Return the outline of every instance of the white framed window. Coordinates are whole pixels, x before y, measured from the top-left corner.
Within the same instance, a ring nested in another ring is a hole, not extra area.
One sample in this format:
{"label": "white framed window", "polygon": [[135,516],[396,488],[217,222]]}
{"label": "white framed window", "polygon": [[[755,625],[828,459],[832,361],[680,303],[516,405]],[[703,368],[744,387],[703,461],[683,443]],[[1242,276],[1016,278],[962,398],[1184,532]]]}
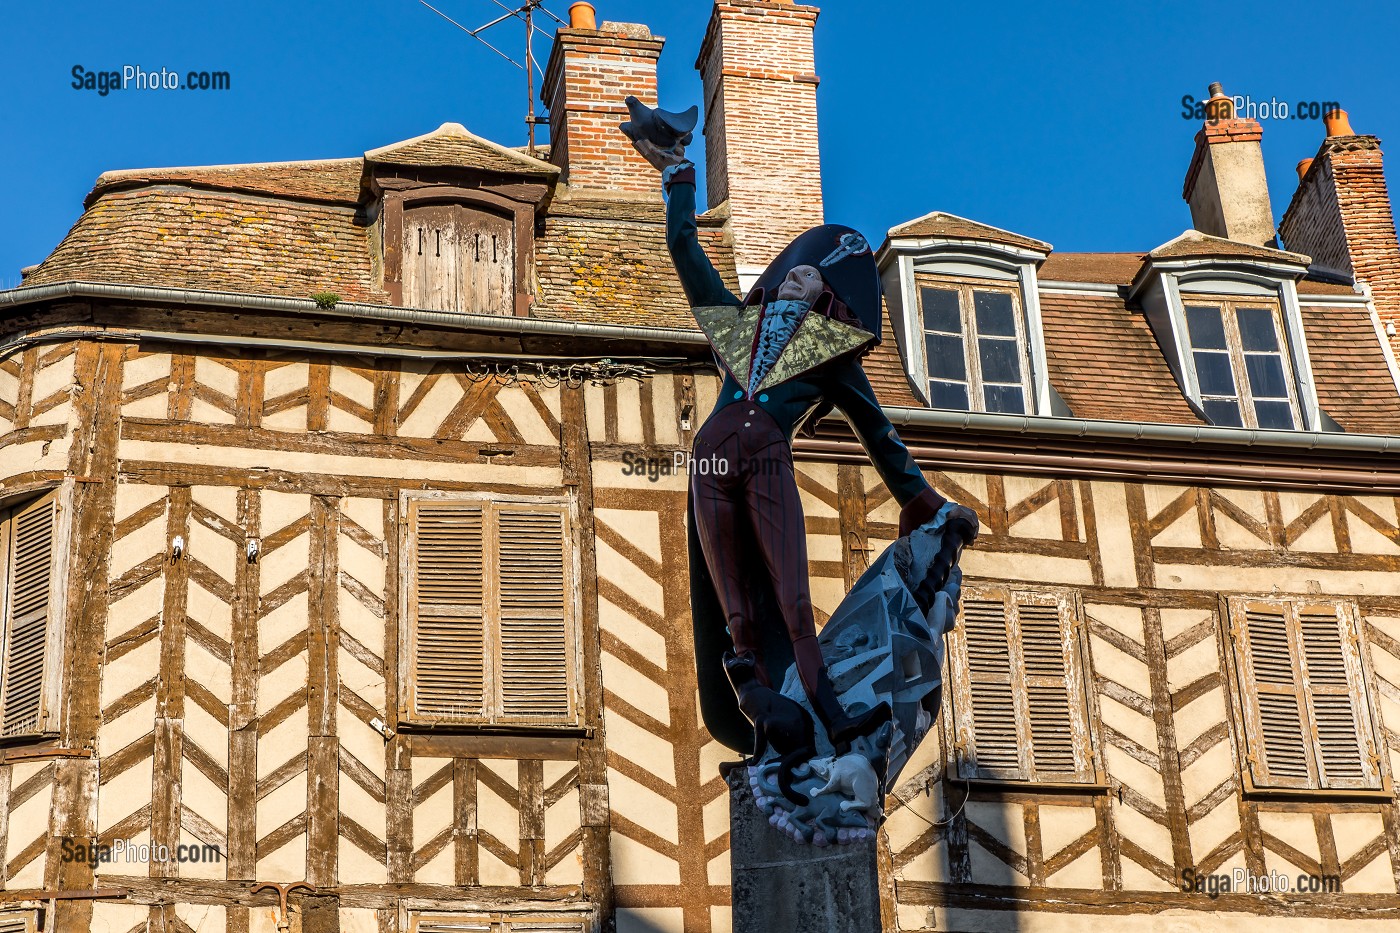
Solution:
{"label": "white framed window", "polygon": [[1032,409],[1032,397],[1024,316],[1017,287],[988,281],[971,281],[920,275],[918,289],[930,407],[966,411],[1025,414]]}
{"label": "white framed window", "polygon": [[1278,303],[1259,298],[1218,298],[1193,295],[1182,295],[1192,362],[1203,409],[1212,423],[1219,426],[1292,430],[1301,424],[1293,366],[1288,352]]}
{"label": "white framed window", "polygon": [[57,683],[61,646],[63,564],[61,509],[62,491],[56,488],[35,498],[0,505],[0,722],[0,741],[54,733],[58,730]]}
{"label": "white framed window", "polygon": [[429,493],[406,493],[402,503],[404,512],[402,610],[404,650],[401,671],[404,719],[409,722],[479,726],[574,726],[580,721],[577,551],[572,501],[560,498],[457,496]]}

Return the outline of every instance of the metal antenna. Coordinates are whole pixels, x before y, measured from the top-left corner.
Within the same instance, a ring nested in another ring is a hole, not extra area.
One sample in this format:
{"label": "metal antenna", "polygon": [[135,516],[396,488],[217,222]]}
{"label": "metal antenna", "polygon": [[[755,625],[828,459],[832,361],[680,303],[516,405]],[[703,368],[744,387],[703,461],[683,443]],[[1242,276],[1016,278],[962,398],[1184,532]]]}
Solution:
{"label": "metal antenna", "polygon": [[[468,28],[424,0],[418,0],[421,4],[486,46],[502,58],[526,72],[528,109],[526,120],[528,137],[528,149],[531,156],[536,155],[535,127],[539,124],[548,124],[547,118],[536,116],[534,86],[536,70],[543,81],[543,72],[533,52],[534,33],[538,32],[548,39],[553,37],[533,22],[537,12],[542,13],[562,26],[570,25],[543,6],[544,0],[525,0],[519,7],[513,8],[498,0],[491,0],[506,13],[475,29]],[[526,32],[526,46],[525,61],[523,65],[482,37],[481,33],[510,19],[523,20]]]}

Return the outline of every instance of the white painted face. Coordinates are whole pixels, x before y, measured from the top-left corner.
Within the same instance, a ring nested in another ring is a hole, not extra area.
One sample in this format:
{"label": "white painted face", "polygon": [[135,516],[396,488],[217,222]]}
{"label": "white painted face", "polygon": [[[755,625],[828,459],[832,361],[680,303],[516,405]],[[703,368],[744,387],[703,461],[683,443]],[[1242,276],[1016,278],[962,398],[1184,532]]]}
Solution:
{"label": "white painted face", "polygon": [[816,267],[809,265],[799,265],[792,269],[779,288],[776,297],[780,300],[796,300],[812,304],[820,295],[824,286],[820,273]]}

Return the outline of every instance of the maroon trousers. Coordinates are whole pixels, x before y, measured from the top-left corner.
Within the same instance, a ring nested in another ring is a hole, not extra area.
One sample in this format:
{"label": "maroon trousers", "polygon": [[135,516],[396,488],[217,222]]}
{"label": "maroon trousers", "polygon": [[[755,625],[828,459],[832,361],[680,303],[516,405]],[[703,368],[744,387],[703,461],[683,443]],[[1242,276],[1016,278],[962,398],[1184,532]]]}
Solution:
{"label": "maroon trousers", "polygon": [[[762,408],[751,402],[739,402],[726,407],[702,426],[694,445],[690,488],[699,541],[737,653],[752,652],[759,657],[760,678],[769,679],[761,658],[761,626],[777,624],[778,620],[757,619],[750,594],[755,573],[765,573],[771,582],[794,653],[800,678],[811,695],[822,663],[811,603],[804,518],[788,438]],[[750,531],[763,566],[755,566],[752,553],[738,545]]]}

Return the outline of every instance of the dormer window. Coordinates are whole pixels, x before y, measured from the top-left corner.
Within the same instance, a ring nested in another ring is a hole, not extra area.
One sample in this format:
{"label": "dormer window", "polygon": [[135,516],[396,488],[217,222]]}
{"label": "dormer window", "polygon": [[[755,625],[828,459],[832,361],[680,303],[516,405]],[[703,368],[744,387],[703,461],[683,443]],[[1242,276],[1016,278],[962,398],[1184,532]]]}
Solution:
{"label": "dormer window", "polygon": [[515,294],[515,243],[513,218],[458,204],[435,204],[410,208],[404,212],[403,277],[403,302],[410,307],[465,313],[513,314]]}
{"label": "dormer window", "polygon": [[918,277],[930,406],[934,408],[1001,413],[1026,413],[1029,393],[1023,317],[1016,288],[930,276]]}
{"label": "dormer window", "polygon": [[1296,396],[1289,373],[1293,371],[1280,338],[1282,331],[1278,305],[1256,299],[1206,299],[1185,295],[1185,314],[1202,407],[1213,424],[1224,426],[1293,430],[1299,423]]}

